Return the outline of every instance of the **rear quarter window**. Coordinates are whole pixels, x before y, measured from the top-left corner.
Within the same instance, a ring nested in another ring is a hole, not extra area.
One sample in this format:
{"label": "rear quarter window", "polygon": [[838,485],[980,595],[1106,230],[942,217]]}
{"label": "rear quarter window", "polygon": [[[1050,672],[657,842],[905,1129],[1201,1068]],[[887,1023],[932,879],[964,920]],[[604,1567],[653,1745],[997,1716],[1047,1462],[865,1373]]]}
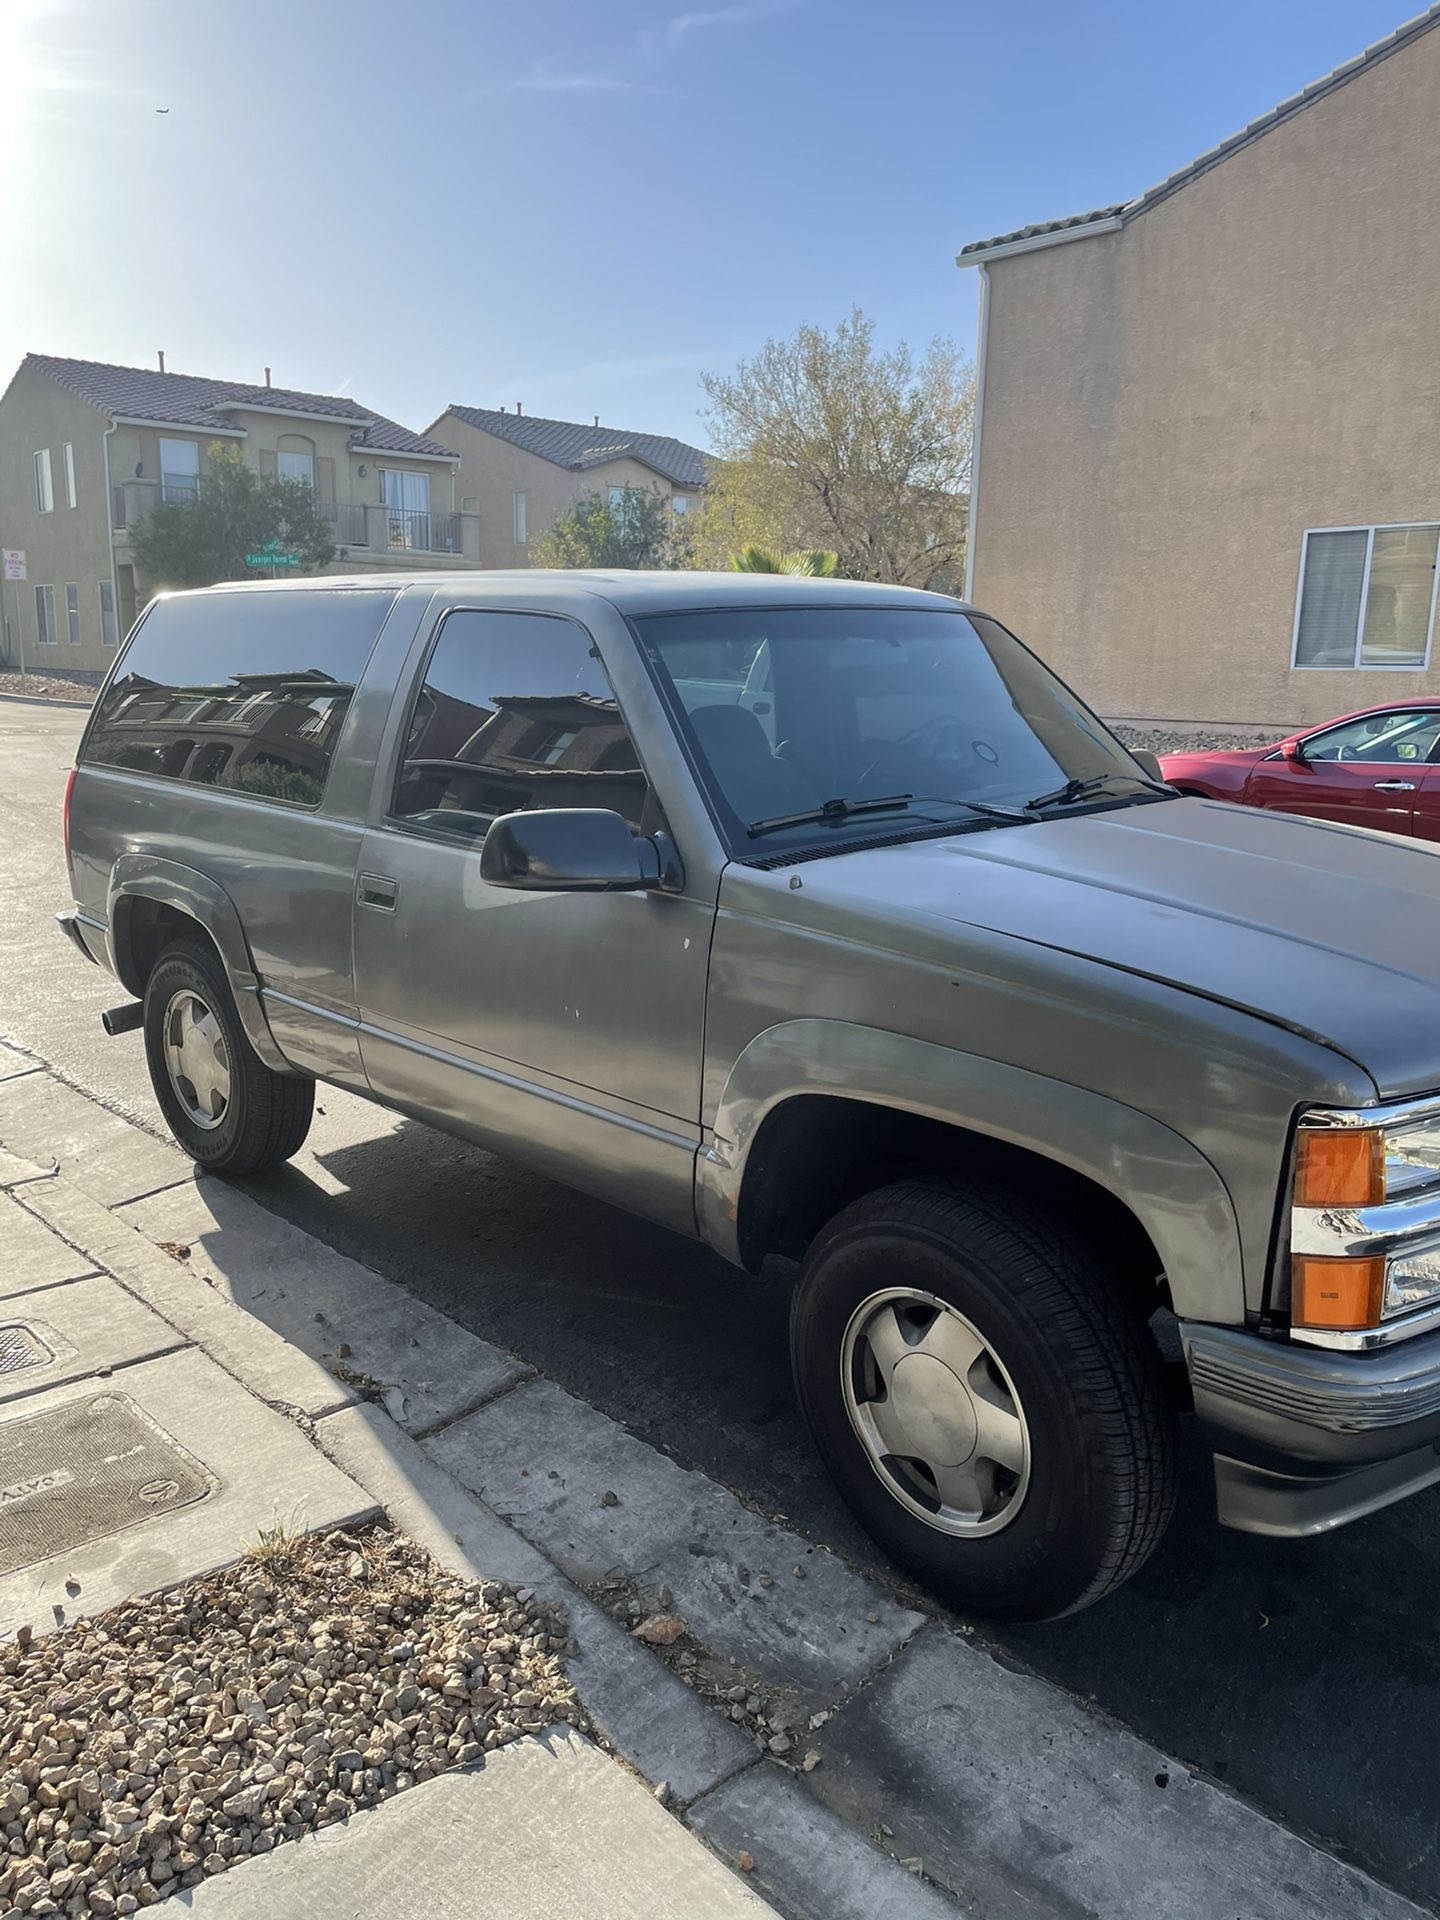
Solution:
{"label": "rear quarter window", "polygon": [[355,689],[396,595],[395,590],[317,590],[254,593],[241,588],[235,592],[166,598],[151,608],[131,639],[95,714],[81,754],[82,764],[122,769],[154,777],[230,790],[273,802],[309,806],[320,803],[339,734]]}

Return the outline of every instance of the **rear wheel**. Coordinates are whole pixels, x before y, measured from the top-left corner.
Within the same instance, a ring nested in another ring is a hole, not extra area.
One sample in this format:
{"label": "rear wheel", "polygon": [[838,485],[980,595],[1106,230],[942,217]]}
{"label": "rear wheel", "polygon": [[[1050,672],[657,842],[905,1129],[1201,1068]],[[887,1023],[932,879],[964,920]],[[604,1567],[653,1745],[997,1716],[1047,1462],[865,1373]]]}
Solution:
{"label": "rear wheel", "polygon": [[144,998],[144,1032],[150,1079],[166,1122],[180,1145],[200,1164],[216,1172],[247,1174],[281,1163],[296,1153],[307,1135],[313,1112],[314,1082],[297,1076],[276,1074],[261,1061],[246,1038],[224,970],[213,950],[198,941],[181,941],[161,954],[147,979]]}
{"label": "rear wheel", "polygon": [[1089,1249],[1051,1218],[966,1182],[917,1178],[861,1198],[822,1231],[805,1262],[792,1308],[792,1351],[799,1397],[819,1449],[849,1505],[892,1556],[956,1606],[1004,1619],[1049,1619],[1093,1603],[1136,1571],[1163,1535],[1174,1501],[1174,1425],[1159,1352]]}

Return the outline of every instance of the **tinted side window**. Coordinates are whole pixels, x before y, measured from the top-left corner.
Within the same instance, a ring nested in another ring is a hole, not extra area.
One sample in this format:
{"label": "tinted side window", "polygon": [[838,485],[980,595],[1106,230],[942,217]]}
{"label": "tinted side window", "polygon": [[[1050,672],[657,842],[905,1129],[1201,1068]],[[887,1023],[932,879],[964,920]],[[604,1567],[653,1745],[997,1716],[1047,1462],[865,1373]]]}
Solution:
{"label": "tinted side window", "polygon": [[1400,709],[1369,715],[1327,730],[1305,741],[1306,759],[1314,761],[1352,761],[1389,764],[1424,762],[1430,758],[1440,737],[1440,710]]}
{"label": "tinted side window", "polygon": [[351,696],[394,599],[394,591],[310,590],[291,593],[250,593],[241,588],[232,594],[162,600],[151,609],[137,630],[99,707],[82,752],[84,761],[301,805],[318,805]]}
{"label": "tinted side window", "polygon": [[638,832],[647,790],[645,776],[608,682],[583,629],[560,617],[460,610],[443,620],[408,727],[394,810],[395,815],[418,826],[471,838],[481,838],[500,814],[527,809],[590,807],[614,810]]}

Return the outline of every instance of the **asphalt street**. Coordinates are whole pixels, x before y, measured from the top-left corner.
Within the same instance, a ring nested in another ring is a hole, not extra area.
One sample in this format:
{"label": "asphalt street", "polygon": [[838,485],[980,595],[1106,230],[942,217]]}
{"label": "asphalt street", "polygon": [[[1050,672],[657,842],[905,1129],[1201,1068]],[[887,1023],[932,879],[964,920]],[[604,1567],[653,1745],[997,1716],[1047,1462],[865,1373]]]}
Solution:
{"label": "asphalt street", "polygon": [[[293,1165],[246,1185],[264,1204],[524,1359],[652,1444],[877,1575],[897,1577],[847,1518],[813,1454],[792,1395],[786,1351],[787,1271],[749,1278],[685,1241],[331,1088],[321,1089],[315,1129]],[[1178,1518],[1161,1550],[1129,1587],[1091,1611],[1057,1625],[978,1635],[1006,1656],[1054,1680],[1405,1893],[1440,1912],[1440,1772],[1434,1765],[1434,1727],[1440,1723],[1440,1490],[1314,1542],[1280,1543],[1227,1532],[1215,1525],[1208,1462],[1188,1445]],[[0,1037],[31,1050],[114,1107],[159,1132],[138,1034],[107,1040],[96,1016],[122,992],[63,943],[51,916],[68,901],[58,826],[63,779],[84,716],[77,712],[0,700]]]}

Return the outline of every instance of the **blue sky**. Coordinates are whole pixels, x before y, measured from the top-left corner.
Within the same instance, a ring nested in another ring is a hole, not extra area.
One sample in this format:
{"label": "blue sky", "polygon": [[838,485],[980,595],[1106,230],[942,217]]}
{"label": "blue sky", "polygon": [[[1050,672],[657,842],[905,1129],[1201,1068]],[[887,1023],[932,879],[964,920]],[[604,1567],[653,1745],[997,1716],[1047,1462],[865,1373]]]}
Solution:
{"label": "blue sky", "polygon": [[1203,8],[1123,0],[644,0],[420,0],[0,0],[0,385],[26,348],[121,362],[224,376],[341,393],[422,428],[451,400],[642,428],[705,442],[698,381],[807,319],[829,325],[859,303],[886,340],[948,334],[973,348],[976,278],[952,264],[967,240],[1131,196],[1402,22],[1406,0],[1210,0]]}

